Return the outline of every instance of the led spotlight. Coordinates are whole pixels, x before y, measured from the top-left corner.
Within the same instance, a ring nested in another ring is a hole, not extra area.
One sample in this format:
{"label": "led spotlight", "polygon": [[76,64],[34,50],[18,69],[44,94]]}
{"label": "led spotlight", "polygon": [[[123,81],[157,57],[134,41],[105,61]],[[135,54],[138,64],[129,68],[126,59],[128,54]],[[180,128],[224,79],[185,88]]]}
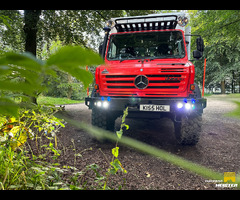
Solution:
{"label": "led spotlight", "polygon": [[179,16],[178,19],[178,24],[183,27],[187,25],[188,23],[188,18],[183,16]]}
{"label": "led spotlight", "polygon": [[115,22],[112,20],[108,20],[106,24],[108,26],[106,27],[113,28],[115,26]]}
{"label": "led spotlight", "polygon": [[185,107],[188,111],[191,107],[191,104],[190,103],[186,103],[185,106]]}
{"label": "led spotlight", "polygon": [[98,101],[97,104],[98,107],[101,107],[102,105],[101,101]]}
{"label": "led spotlight", "polygon": [[107,101],[104,101],[103,103],[103,107],[106,108],[108,108],[109,104]]}
{"label": "led spotlight", "polygon": [[183,107],[183,103],[178,103],[177,105],[177,109],[178,107],[179,109]]}

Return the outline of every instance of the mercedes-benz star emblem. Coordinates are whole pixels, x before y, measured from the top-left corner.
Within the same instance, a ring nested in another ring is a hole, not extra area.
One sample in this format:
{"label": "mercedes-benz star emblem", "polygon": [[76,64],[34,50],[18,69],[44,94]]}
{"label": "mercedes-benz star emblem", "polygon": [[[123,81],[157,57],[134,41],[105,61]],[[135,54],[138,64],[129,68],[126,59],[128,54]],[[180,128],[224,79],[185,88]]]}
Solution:
{"label": "mercedes-benz star emblem", "polygon": [[147,77],[144,75],[140,75],[136,77],[134,82],[136,87],[139,89],[145,89],[148,85],[149,82]]}

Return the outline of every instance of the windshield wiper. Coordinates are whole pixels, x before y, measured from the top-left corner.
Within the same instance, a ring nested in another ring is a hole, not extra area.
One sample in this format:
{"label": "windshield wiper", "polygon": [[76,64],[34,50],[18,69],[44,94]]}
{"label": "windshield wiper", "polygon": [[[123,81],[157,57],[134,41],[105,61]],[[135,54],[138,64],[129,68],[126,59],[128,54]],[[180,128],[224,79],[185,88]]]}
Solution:
{"label": "windshield wiper", "polygon": [[156,57],[149,59],[151,61],[157,59],[170,58],[172,58],[168,56],[170,55],[163,56],[165,55],[157,57]]}
{"label": "windshield wiper", "polygon": [[120,59],[120,63],[126,60],[130,60],[128,59]]}
{"label": "windshield wiper", "polygon": [[127,60],[135,60],[139,58],[133,57],[126,57],[128,58],[120,59],[120,62]]}

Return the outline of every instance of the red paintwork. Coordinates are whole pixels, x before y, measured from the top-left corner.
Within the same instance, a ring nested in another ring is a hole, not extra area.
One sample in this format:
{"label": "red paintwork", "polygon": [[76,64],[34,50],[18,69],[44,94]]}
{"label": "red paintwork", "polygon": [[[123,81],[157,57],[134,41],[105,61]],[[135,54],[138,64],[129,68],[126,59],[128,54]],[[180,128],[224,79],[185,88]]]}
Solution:
{"label": "red paintwork", "polygon": [[[175,30],[155,30],[153,31],[182,31],[185,47],[186,56],[181,59],[177,58],[165,59],[157,59],[150,61],[149,59],[145,59],[143,64],[140,59],[136,60],[125,60],[121,62],[119,61],[109,61],[105,56],[105,65],[101,65],[96,69],[95,80],[99,86],[99,90],[96,91],[100,93],[100,96],[125,96],[148,97],[188,97],[192,92],[189,85],[194,83],[195,72],[194,65],[189,61],[188,61],[186,45],[183,31],[174,29]],[[139,89],[135,87],[134,82],[136,76],[143,75],[148,76],[149,83],[147,89]],[[174,80],[179,83],[163,83],[170,80]],[[137,31],[140,32],[151,32],[154,30],[150,31]],[[102,73],[103,70],[108,71],[108,73]],[[115,34],[124,34],[124,32],[120,33],[112,33]],[[108,44],[106,52],[108,51]],[[112,77],[113,74],[116,77]],[[129,77],[124,77],[126,75]]]}

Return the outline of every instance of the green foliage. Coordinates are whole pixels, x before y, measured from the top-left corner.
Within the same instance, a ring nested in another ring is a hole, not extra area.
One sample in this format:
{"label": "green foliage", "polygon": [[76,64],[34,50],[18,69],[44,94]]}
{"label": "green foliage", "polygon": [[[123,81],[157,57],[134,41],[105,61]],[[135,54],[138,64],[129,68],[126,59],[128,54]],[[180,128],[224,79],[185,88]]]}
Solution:
{"label": "green foliage", "polygon": [[[210,87],[214,85],[224,81],[228,78],[228,79],[232,79],[232,71],[240,74],[240,66],[239,62],[240,58],[240,49],[239,42],[240,36],[240,10],[199,10],[197,11],[189,11],[191,19],[190,24],[192,28],[192,34],[200,34],[203,38],[205,43],[205,47],[204,58],[207,58],[206,77],[206,82],[205,86]],[[196,82],[202,82],[203,66],[203,61],[195,62],[196,68]],[[192,50],[196,49],[195,42],[192,42]]]}
{"label": "green foliage", "polygon": [[11,28],[11,27],[8,22],[11,21],[12,21],[8,16],[0,15],[0,21],[2,21],[4,25],[8,27],[10,30]]}
{"label": "green foliage", "polygon": [[[56,134],[59,128],[65,126],[60,119],[54,117],[55,109],[41,106],[39,107],[34,106],[32,109],[19,109],[22,105],[12,100],[14,98],[24,98],[28,101],[27,95],[32,96],[37,96],[39,92],[44,91],[43,81],[42,77],[45,75],[56,76],[55,69],[61,70],[77,77],[86,86],[92,82],[92,74],[83,70],[83,65],[88,64],[101,64],[102,61],[98,54],[94,53],[89,50],[85,50],[81,47],[71,46],[66,46],[58,50],[45,61],[39,60],[29,53],[18,53],[12,52],[2,53],[0,60],[0,96],[0,157],[0,189],[61,189],[59,188],[70,189],[75,186],[68,186],[67,182],[62,180],[61,176],[67,169],[62,169],[57,167],[50,163],[45,163],[41,160],[46,160],[46,156],[53,160],[57,160],[61,153],[57,148],[57,139]],[[33,152],[27,140],[34,140],[30,143],[35,144],[37,152]],[[79,56],[75,51],[85,56],[82,63],[78,58]],[[43,137],[51,141],[47,144],[42,145]],[[63,58],[68,61],[68,63],[57,62]],[[80,75],[76,75],[76,73],[84,74],[84,77]],[[30,149],[26,151],[27,143]],[[71,60],[67,59],[71,54]]]}
{"label": "green foliage", "polygon": [[[42,85],[43,80],[42,77],[47,74],[48,75],[55,76],[56,74],[54,68],[64,71],[75,77],[79,80],[83,82],[84,86],[87,87],[91,83],[93,78],[91,73],[87,71],[83,68],[84,65],[99,64],[103,62],[99,55],[89,50],[84,49],[78,46],[65,46],[60,49],[50,56],[48,60],[44,61],[38,59],[29,53],[20,53],[8,52],[3,54],[0,59],[0,91],[17,92],[19,96],[26,95],[38,97],[36,96],[46,88]],[[10,106],[19,107],[14,101],[10,100],[9,96],[2,93],[2,98],[0,95],[0,113],[3,115],[17,115],[17,112],[13,111]],[[9,105],[7,108],[6,105]]]}
{"label": "green foliage", "polygon": [[[65,45],[74,44],[79,45],[97,50],[102,37],[100,33],[104,31],[102,29],[107,20],[111,18],[116,17],[135,15],[151,14],[157,12],[154,10],[42,10],[40,18],[38,23],[37,40],[37,54],[39,58],[42,53],[43,48],[45,44],[50,45],[50,43],[58,38]],[[0,10],[0,16],[2,16],[6,19],[3,23],[7,21],[12,29],[0,28],[0,35],[1,37],[0,46],[7,50],[8,48],[20,51],[23,51],[24,47],[24,42],[25,38],[23,32],[24,20],[22,11],[16,10]]]}
{"label": "green foliage", "polygon": [[68,189],[67,182],[63,182],[62,176],[64,172],[69,170],[57,167],[58,164],[45,163],[40,160],[35,158],[35,161],[31,160],[28,155],[26,151],[16,152],[12,151],[12,148],[0,147],[0,189],[3,190],[54,190],[63,188]]}
{"label": "green foliage", "polygon": [[[0,30],[0,35],[1,39],[0,44],[0,49],[4,51],[9,51],[13,50],[22,51],[24,50],[24,43],[23,24],[23,15],[22,17],[19,10],[0,10],[0,25],[1,23]],[[7,21],[7,25],[6,23]]]}
{"label": "green foliage", "polygon": [[129,129],[129,125],[125,124],[125,120],[128,114],[128,107],[123,111],[122,122],[119,131],[116,131],[117,138],[118,138],[116,142],[116,147],[112,149],[112,161],[110,163],[110,167],[108,169],[106,174],[107,176],[105,180],[104,187],[103,185],[103,189],[104,191],[107,187],[107,183],[110,175],[116,175],[119,170],[124,173],[127,173],[127,170],[125,170],[118,158],[119,152],[118,142],[121,138],[123,133],[123,128],[125,127],[127,131]]}
{"label": "green foliage", "polygon": [[7,147],[10,146],[14,150],[15,150],[26,142],[27,138],[32,139],[36,138],[37,140],[38,135],[47,135],[52,134],[50,135],[54,137],[60,127],[65,127],[61,120],[57,118],[53,115],[56,109],[54,108],[40,106],[34,110],[28,110],[22,109],[19,113],[19,117],[15,118],[16,117],[0,117],[0,137],[1,143],[6,145]]}
{"label": "green foliage", "polygon": [[239,36],[240,27],[239,29],[240,19],[240,11],[238,10],[199,10],[197,11],[190,11],[191,18],[191,22],[193,29],[194,33],[196,31],[204,37],[207,41],[208,42],[211,40],[217,40],[221,38],[237,39],[235,38]]}
{"label": "green foliage", "polygon": [[230,112],[226,114],[225,115],[229,117],[232,117],[240,119],[240,102],[238,101],[233,101],[237,106],[237,108],[233,111]]}
{"label": "green foliage", "polygon": [[[127,173],[118,159],[117,160],[119,147],[114,148],[113,151],[116,159],[109,163],[111,167],[106,173],[95,163],[87,165],[85,168],[80,171],[75,167],[77,157],[82,157],[82,152],[88,150],[92,150],[92,148],[87,149],[77,152],[73,139],[74,162],[74,166],[61,166],[57,162],[62,153],[58,147],[57,142],[57,133],[59,128],[64,126],[63,121],[55,117],[54,114],[57,110],[54,108],[39,106],[39,108],[34,110],[20,110],[19,118],[11,117],[12,118],[0,117],[0,190],[58,190],[56,189],[65,190],[102,189],[113,189],[106,185],[110,175],[115,175],[119,170]],[[88,172],[95,172],[93,177],[94,183],[88,183]],[[66,177],[65,173],[71,174]],[[122,188],[121,184],[118,188]]]}
{"label": "green foliage", "polygon": [[[225,80],[227,77],[232,79],[232,71],[234,71],[240,73],[240,66],[239,62],[240,56],[240,47],[239,43],[234,43],[234,45],[231,41],[227,40],[220,40],[222,41],[214,42],[206,46],[204,54],[207,59],[206,72],[206,77],[205,81],[207,86],[216,85],[214,84],[220,83],[220,82]],[[201,82],[202,82],[202,76],[203,72],[204,60],[195,62],[197,75],[195,79]]]}
{"label": "green foliage", "polygon": [[[240,94],[229,94],[225,97],[224,98],[225,101],[230,101],[230,102],[235,104],[236,106],[236,108],[234,110],[224,114],[224,116],[228,117],[232,117],[235,118],[240,119]],[[221,100],[223,98],[222,96]]]}
{"label": "green foliage", "polygon": [[6,115],[10,115],[17,116],[18,114],[18,108],[19,108],[18,104],[14,103],[16,102],[14,101],[8,97],[0,97],[0,111],[1,113],[5,113]]}
{"label": "green foliage", "polygon": [[112,149],[112,155],[117,158],[119,154],[119,147],[116,147]]}
{"label": "green foliage", "polygon": [[101,57],[96,54],[95,56],[92,51],[83,48],[78,46],[67,46],[62,48],[55,54],[54,54],[48,59],[46,63],[50,66],[54,65],[58,66],[59,69],[67,72],[78,79],[82,81],[85,87],[85,88],[92,82],[92,78],[93,78],[91,73],[85,70],[86,65],[95,65],[103,63]]}
{"label": "green foliage", "polygon": [[118,131],[116,131],[117,136],[120,140],[121,139],[123,132],[123,128],[125,127],[127,131],[129,129],[129,125],[125,124],[125,120],[128,114],[128,106],[124,111],[124,113],[122,118],[122,122],[120,128],[120,130]]}
{"label": "green foliage", "polygon": [[[44,156],[40,153],[45,149],[45,153],[49,151],[53,153],[52,159],[56,159],[60,155],[58,150],[53,145],[51,141],[56,135],[60,127],[65,127],[61,120],[53,116],[57,109],[47,107],[39,106],[38,109],[30,110],[21,109],[18,118],[12,117],[1,117],[0,120],[0,182],[1,189],[52,189],[58,181],[59,172],[63,172],[63,170],[49,163],[47,165],[41,162],[41,160]],[[38,150],[38,157],[34,155],[31,149],[27,149],[28,140],[36,141],[34,142]],[[40,137],[45,137],[50,140],[49,145],[43,145],[38,149],[39,144],[38,142]]]}
{"label": "green foliage", "polygon": [[[0,74],[1,79],[0,84],[0,90],[7,90],[11,91],[22,92],[29,95],[34,95],[35,90],[43,90],[43,88],[39,82],[41,78],[40,73],[42,71],[46,71],[47,74],[51,71],[45,69],[44,65],[43,67],[43,62],[39,60],[31,54],[29,53],[23,53],[21,54],[12,52],[8,52],[4,54],[3,54],[0,59]],[[22,80],[16,81],[12,80],[17,78]]]}

